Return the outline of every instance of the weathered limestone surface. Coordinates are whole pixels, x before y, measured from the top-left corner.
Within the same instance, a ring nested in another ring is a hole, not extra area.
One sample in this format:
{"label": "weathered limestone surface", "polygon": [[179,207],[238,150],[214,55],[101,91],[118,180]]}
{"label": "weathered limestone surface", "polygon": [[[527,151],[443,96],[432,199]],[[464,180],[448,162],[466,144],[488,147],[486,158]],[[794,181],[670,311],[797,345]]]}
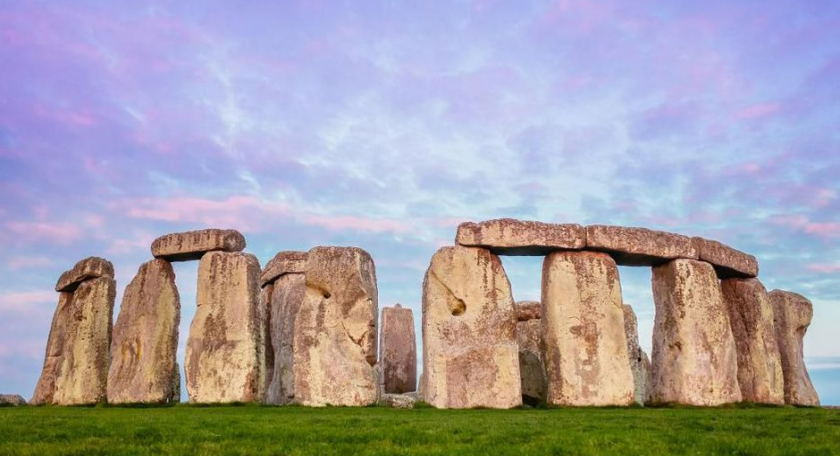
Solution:
{"label": "weathered limestone surface", "polygon": [[794,405],[819,406],[819,398],[811,382],[803,357],[803,339],[813,316],[813,310],[812,303],[801,295],[791,292],[779,290],[773,290],[769,295],[773,307],[775,332],[781,359],[784,381],[784,395],[785,403]]}
{"label": "weathered limestone surface", "polygon": [[199,230],[165,235],[154,240],[151,247],[152,255],[156,258],[161,258],[171,261],[184,261],[201,259],[204,254],[211,251],[240,252],[247,246],[244,236],[236,230],[210,229]]}
{"label": "weathered limestone surface", "polygon": [[109,348],[111,336],[113,307],[116,294],[116,283],[111,277],[98,277],[81,283],[73,293],[61,292],[47,344],[44,367],[31,402],[35,404],[73,405],[97,403],[105,399],[109,360]]}
{"label": "weathered limestone surface", "polygon": [[698,253],[699,259],[713,265],[720,278],[744,277],[748,278],[757,277],[759,270],[758,262],[754,256],[740,251],[714,240],[710,240],[699,237],[693,237],[692,241]]}
{"label": "weathered limestone surface", "polygon": [[586,226],[587,249],[608,252],[619,265],[653,266],[678,258],[697,259],[698,253],[690,238],[677,234],[651,230],[643,228],[597,225]]}
{"label": "weathered limestone surface", "polygon": [[440,248],[432,258],[424,280],[423,291],[423,358],[424,366],[422,396],[429,404],[439,408],[510,408],[522,405],[521,388],[516,335],[516,313],[509,282],[499,258],[487,249],[456,246]]}
{"label": "weathered limestone surface", "polygon": [[111,346],[111,363],[108,376],[108,402],[117,404],[124,403],[165,403],[171,400],[174,380],[180,318],[180,298],[175,282],[175,275],[171,264],[165,260],[155,259],[143,264],[125,290],[119,315],[113,331]]}
{"label": "weathered limestone surface", "polygon": [[80,261],[71,269],[63,273],[60,277],[55,288],[56,292],[74,291],[83,281],[99,277],[114,277],[114,268],[111,262],[105,259],[97,257],[89,257]]}
{"label": "weathered limestone surface", "polygon": [[362,406],[376,403],[378,396],[378,380],[375,367],[377,363],[377,333],[378,299],[374,262],[366,251],[352,247],[316,247],[309,251],[305,275],[306,291],[294,325],[294,402],[311,406],[337,405]]}
{"label": "weathered limestone surface", "polygon": [[519,363],[523,401],[530,405],[535,405],[546,400],[546,378],[541,346],[541,303],[532,301],[522,301],[516,303],[517,320],[517,340],[519,352]]}
{"label": "weathered limestone surface", "polygon": [[738,383],[737,353],[733,335],[717,276],[711,264],[694,260],[678,259],[653,268],[652,283],[656,311],[653,334],[652,373],[649,398],[651,403],[677,403],[702,406],[711,406],[741,401],[742,397]]}
{"label": "weathered limestone surface", "polygon": [[201,403],[253,402],[262,400],[265,385],[264,374],[264,316],[259,304],[259,293],[258,282],[260,270],[257,258],[251,254],[223,252],[208,252],[200,261],[198,274],[197,309],[192,323],[186,348],[185,369],[187,390],[190,402]]}
{"label": "weathered limestone surface", "polygon": [[628,360],[621,292],[617,266],[608,254],[596,252],[556,252],[547,256],[543,263],[542,294],[542,332],[547,381],[547,403],[558,405],[585,406],[630,405],[634,399],[634,383]]}
{"label": "weathered limestone surface", "polygon": [[270,345],[274,354],[274,367],[266,393],[266,403],[273,404],[285,404],[293,402],[295,398],[294,345],[295,324],[298,312],[305,296],[306,288],[306,280],[304,274],[298,273],[289,273],[281,276],[273,282],[269,311],[271,316],[268,334]]}
{"label": "weathered limestone surface", "polygon": [[25,406],[27,403],[25,399],[22,396],[18,395],[0,394],[0,405],[23,406]]}
{"label": "weathered limestone surface", "polygon": [[181,399],[181,383],[180,366],[176,361],[174,368],[172,376],[172,380],[171,395],[168,401],[170,403],[179,403]]}
{"label": "weathered limestone surface", "polygon": [[382,394],[380,401],[380,403],[389,407],[394,408],[409,409],[413,408],[416,400],[412,397],[408,395],[400,394]]}
{"label": "weathered limestone surface", "polygon": [[774,326],[774,315],[773,308],[766,290],[759,280],[730,278],[721,282],[723,297],[727,308],[736,346],[738,359],[738,378],[743,400],[748,402],[774,404],[784,404],[784,383],[782,366]]}
{"label": "weathered limestone surface", "polygon": [[505,255],[543,255],[552,251],[573,249],[578,250],[584,248],[586,244],[585,230],[582,226],[575,224],[557,224],[532,221],[524,221],[506,218],[487,221],[476,223],[468,222],[460,224],[457,230],[456,241],[457,245],[488,248],[496,254]]}
{"label": "weathered limestone surface", "polygon": [[650,361],[647,354],[641,349],[638,337],[637,319],[631,305],[623,305],[624,317],[624,325],[627,342],[627,347],[634,384],[634,401],[642,406],[647,400],[647,387],[649,382],[650,368]]}
{"label": "weathered limestone surface", "polygon": [[383,393],[392,394],[399,394],[416,391],[416,374],[417,367],[416,346],[413,312],[408,308],[402,308],[400,303],[393,307],[384,307],[382,313],[382,324],[380,345],[381,369]]}
{"label": "weathered limestone surface", "polygon": [[270,261],[269,259],[260,276],[260,286],[263,287],[285,274],[294,273],[302,273],[306,270],[307,252],[287,251],[277,253]]}
{"label": "weathered limestone surface", "polygon": [[[263,402],[269,404],[277,404],[274,402],[269,402],[271,394],[270,390],[274,375],[275,363],[275,351],[272,342],[271,328],[272,326],[272,317],[271,308],[274,291],[274,281],[264,284],[261,283],[260,298],[260,307],[263,314],[263,319],[264,349],[264,366],[265,370],[264,377],[265,382]],[[273,400],[277,401],[275,392]]]}

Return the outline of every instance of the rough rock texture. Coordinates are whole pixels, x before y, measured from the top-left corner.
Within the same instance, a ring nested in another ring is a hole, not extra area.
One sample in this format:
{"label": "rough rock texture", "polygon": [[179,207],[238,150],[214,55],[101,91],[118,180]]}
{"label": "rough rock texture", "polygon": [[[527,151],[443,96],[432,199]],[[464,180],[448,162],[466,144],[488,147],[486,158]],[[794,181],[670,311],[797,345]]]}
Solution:
{"label": "rough rock texture", "polygon": [[521,388],[516,335],[516,312],[509,282],[499,258],[486,249],[456,246],[440,248],[434,255],[425,276],[423,288],[423,360],[424,366],[422,396],[429,404],[439,408],[510,408],[522,405]]}
{"label": "rough rock texture", "polygon": [[394,307],[385,307],[382,311],[382,322],[380,346],[380,357],[383,393],[399,394],[415,391],[417,382],[416,373],[417,367],[416,342],[413,313],[411,309],[403,308],[398,304]]}
{"label": "rough rock texture", "polygon": [[180,298],[175,282],[175,275],[171,264],[164,260],[156,259],[143,264],[125,290],[118,318],[114,327],[111,345],[111,362],[108,377],[108,402],[116,404],[125,403],[167,403],[171,399],[178,341],[178,329],[180,321]]}
{"label": "rough rock texture", "polygon": [[263,312],[259,305],[259,294],[258,281],[260,270],[258,260],[252,254],[220,252],[210,252],[202,257],[198,272],[197,309],[191,326],[186,348],[185,369],[187,390],[190,402],[199,403],[250,402],[261,401],[264,390],[264,335]]}
{"label": "rough rock texture", "polygon": [[542,332],[547,381],[547,403],[558,405],[583,406],[629,405],[634,401],[634,383],[628,360],[621,292],[617,266],[608,254],[596,252],[554,252],[544,259],[542,278]]}
{"label": "rough rock texture", "polygon": [[306,282],[304,274],[296,273],[289,273],[281,276],[273,282],[269,311],[271,316],[268,334],[269,343],[273,352],[273,360],[274,366],[266,394],[266,404],[285,404],[293,402],[295,398],[294,356],[294,337],[297,315],[304,298],[306,290]]}
{"label": "rough rock texture", "polygon": [[99,277],[81,283],[73,293],[62,292],[53,320],[47,345],[44,367],[31,402],[35,404],[74,405],[96,403],[105,400],[109,360],[109,347],[111,338],[113,307],[116,294],[116,283],[111,277]]}
{"label": "rough rock texture", "polygon": [[631,305],[623,305],[624,319],[624,326],[627,342],[627,347],[634,384],[634,401],[642,406],[647,400],[647,386],[649,382],[650,368],[650,362],[646,353],[641,349],[638,338],[637,319]]}
{"label": "rough rock texture", "polygon": [[307,252],[287,251],[278,253],[270,260],[266,264],[260,276],[260,286],[263,287],[285,274],[294,273],[302,273],[306,270]]}
{"label": "rough rock texture", "polygon": [[211,229],[204,229],[195,231],[169,234],[162,236],[154,240],[151,247],[152,255],[156,258],[163,258],[170,261],[184,261],[201,259],[204,254],[211,251],[240,252],[247,246],[244,236],[239,232],[235,230]]}
{"label": "rough rock texture", "polygon": [[[263,402],[269,404],[273,404],[273,402],[269,402],[270,390],[271,384],[274,376],[275,360],[275,352],[272,344],[271,329],[272,324],[271,303],[274,291],[274,281],[265,284],[261,284],[260,297],[260,307],[263,314],[263,320],[264,348],[263,352],[264,360],[264,379],[265,383],[264,388]],[[273,397],[276,401],[276,392]]]}
{"label": "rough rock texture", "polygon": [[380,401],[380,403],[386,406],[394,408],[409,409],[413,408],[416,400],[412,397],[408,395],[398,394],[382,394]]}
{"label": "rough rock texture", "polygon": [[181,399],[181,381],[180,366],[176,361],[174,368],[172,376],[172,380],[171,395],[168,401],[170,403],[179,403]]}
{"label": "rough rock texture", "polygon": [[698,237],[693,237],[692,241],[698,253],[699,259],[713,265],[720,278],[744,277],[748,278],[757,277],[759,270],[759,266],[755,257],[735,249],[719,242]]}
{"label": "rough rock texture", "polygon": [[519,364],[523,402],[530,405],[536,405],[546,400],[546,379],[545,370],[541,347],[541,324],[540,320],[541,312],[541,303],[530,301],[516,302],[517,320],[517,340],[519,352]]}
{"label": "rough rock texture", "polygon": [[742,397],[738,383],[737,351],[726,308],[724,304],[718,278],[712,266],[708,263],[692,260],[678,259],[653,268],[652,285],[656,311],[653,334],[652,371],[649,399],[651,403],[677,403],[702,406],[711,406],[741,401]]}
{"label": "rough rock texture", "polygon": [[55,287],[56,292],[73,291],[83,282],[90,279],[100,277],[114,277],[114,268],[111,262],[105,259],[97,257],[89,257],[80,261],[71,269],[62,273]]}
{"label": "rough rock texture", "polygon": [[18,395],[14,395],[0,394],[0,406],[6,405],[7,406],[23,406],[28,405],[26,401],[22,396]]}
{"label": "rough rock texture", "polygon": [[774,404],[784,404],[784,381],[780,355],[776,339],[773,308],[766,290],[758,279],[740,279],[732,278],[721,281],[721,287],[736,345],[738,360],[738,378],[743,400],[748,402]]}
{"label": "rough rock texture", "polygon": [[813,316],[813,307],[809,300],[798,294],[780,290],[773,290],[769,295],[773,307],[775,332],[781,360],[784,379],[784,395],[785,403],[794,405],[819,406],[819,398],[811,382],[803,357],[803,339]]}
{"label": "rough rock texture", "polygon": [[375,367],[377,362],[377,343],[378,295],[374,262],[366,251],[352,247],[316,247],[309,251],[305,275],[306,285],[305,296],[297,315],[294,330],[294,396],[297,403],[313,406],[335,405],[362,406],[376,403],[378,398],[378,380]]}
{"label": "rough rock texture", "polygon": [[532,221],[524,221],[506,218],[486,221],[478,223],[467,222],[459,225],[457,230],[456,241],[457,245],[488,248],[496,254],[505,255],[543,255],[552,251],[572,249],[578,250],[584,248],[586,244],[585,230],[582,226],[575,224],[557,224]]}
{"label": "rough rock texture", "polygon": [[698,253],[690,238],[677,234],[651,230],[642,228],[596,225],[586,227],[587,249],[608,252],[619,265],[652,266],[661,264],[670,260],[679,258],[698,259]]}

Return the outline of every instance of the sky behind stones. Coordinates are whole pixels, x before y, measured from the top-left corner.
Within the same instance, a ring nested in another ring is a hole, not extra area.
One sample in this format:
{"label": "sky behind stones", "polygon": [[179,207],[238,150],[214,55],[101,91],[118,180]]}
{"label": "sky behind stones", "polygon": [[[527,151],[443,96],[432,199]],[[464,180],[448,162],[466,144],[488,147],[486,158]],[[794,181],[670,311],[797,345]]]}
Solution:
{"label": "sky behind stones", "polygon": [[[0,321],[0,389],[30,397],[38,376],[57,295],[52,290],[58,275],[84,256],[99,255],[114,261],[120,294],[142,262],[150,258],[149,245],[158,234],[206,227],[239,228],[263,264],[277,252],[328,244],[360,246],[373,254],[379,279],[380,307],[398,302],[415,310],[418,327],[422,276],[435,249],[452,242],[458,221],[507,217],[548,221],[641,226],[715,238],[758,256],[765,286],[799,291],[813,300],[816,314],[805,344],[814,369],[833,365],[840,351],[840,182],[840,3],[831,1],[679,2],[624,1],[282,2],[45,2],[0,0]],[[648,270],[621,268],[625,298],[639,313],[642,344],[649,349],[653,315]],[[540,259],[504,258],[517,299],[539,299]],[[196,263],[177,265],[183,308],[182,347],[195,306]]]}

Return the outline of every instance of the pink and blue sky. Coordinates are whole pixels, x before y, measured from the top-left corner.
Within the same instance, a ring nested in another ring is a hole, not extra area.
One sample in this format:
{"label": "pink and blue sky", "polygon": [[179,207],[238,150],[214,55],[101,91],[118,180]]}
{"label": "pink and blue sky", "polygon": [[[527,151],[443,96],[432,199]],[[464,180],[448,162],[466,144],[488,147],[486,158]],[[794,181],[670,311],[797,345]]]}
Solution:
{"label": "pink and blue sky", "polygon": [[[806,339],[806,355],[824,402],[840,404],[840,109],[840,3],[831,1],[560,1],[346,2],[310,1],[257,2],[0,1],[0,392],[30,396],[40,371],[57,294],[52,290],[59,274],[84,256],[99,255],[114,261],[120,293],[149,253],[149,244],[158,234],[207,227],[239,228],[263,264],[278,251],[304,249],[323,244],[356,245],[369,251],[376,261],[381,307],[399,302],[414,309],[418,325],[422,276],[435,249],[452,241],[459,221],[507,217],[547,221],[640,226],[714,238],[756,255],[766,287],[795,290],[814,300],[815,317]],[[621,268],[625,299],[638,310],[643,345],[649,348],[653,314],[649,270]],[[540,259],[504,258],[517,299],[539,299]],[[177,265],[183,305],[182,346],[195,308],[195,262]]]}

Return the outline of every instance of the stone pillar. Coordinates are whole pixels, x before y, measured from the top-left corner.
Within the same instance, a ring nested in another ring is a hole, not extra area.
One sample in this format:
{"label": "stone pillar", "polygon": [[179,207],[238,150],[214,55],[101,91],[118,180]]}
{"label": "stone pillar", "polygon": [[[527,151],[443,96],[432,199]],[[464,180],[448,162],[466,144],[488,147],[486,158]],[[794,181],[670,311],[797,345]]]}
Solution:
{"label": "stone pillar", "polygon": [[584,252],[557,252],[549,254],[544,260],[542,283],[542,332],[547,380],[547,403],[556,405],[583,406],[628,405],[634,401],[634,383],[628,360],[621,292],[617,267],[613,259],[606,253]]}
{"label": "stone pillar", "polygon": [[376,374],[378,298],[374,263],[369,254],[363,250],[352,247],[317,247],[309,251],[305,274],[305,295],[297,315],[294,328],[294,402],[311,406],[337,405],[352,406],[363,406],[376,403],[378,399],[378,387]]}
{"label": "stone pillar", "polygon": [[399,394],[416,391],[416,377],[417,364],[416,351],[416,343],[413,313],[411,309],[403,308],[397,303],[395,307],[385,307],[382,311],[382,324],[380,344],[380,360],[383,389],[383,393],[390,394]]}
{"label": "stone pillar", "polygon": [[785,403],[793,405],[816,406],[820,404],[818,395],[811,382],[803,357],[803,339],[813,316],[813,306],[809,300],[798,294],[780,290],[773,290],[769,295],[774,311],[774,321],[776,338],[779,349],[784,379],[784,395]]}
{"label": "stone pillar", "polygon": [[677,259],[653,268],[652,283],[656,312],[653,335],[652,370],[650,403],[677,403],[702,406],[712,406],[741,401],[742,397],[737,380],[737,355],[735,343],[717,275],[710,264],[695,260]]}
{"label": "stone pillar", "polygon": [[721,285],[724,301],[727,308],[737,350],[738,379],[743,401],[757,403],[784,404],[784,382],[781,361],[774,328],[774,312],[767,291],[758,279],[747,279],[732,278],[722,280]]}
{"label": "stone pillar", "polygon": [[430,404],[439,408],[511,408],[521,405],[521,388],[516,335],[516,314],[509,281],[498,257],[486,249],[455,246],[440,248],[432,258],[424,280],[423,293],[423,354],[424,372],[423,397]]}
{"label": "stone pillar", "polygon": [[186,349],[185,369],[187,390],[190,402],[199,403],[255,402],[262,400],[264,385],[264,316],[259,305],[259,292],[258,281],[260,273],[259,261],[251,254],[214,251],[204,254],[199,264],[196,314],[192,322]]}
{"label": "stone pillar", "polygon": [[112,358],[108,376],[108,402],[113,404],[130,403],[166,403],[172,400],[178,340],[178,329],[180,321],[180,298],[175,282],[175,275],[171,264],[165,260],[157,259],[143,264],[134,278],[125,289],[119,315],[114,328],[111,349]]}
{"label": "stone pillar", "polygon": [[541,347],[541,302],[522,301],[516,303],[517,323],[517,340],[519,351],[519,364],[521,380],[521,387],[523,402],[533,406],[546,401],[546,378],[544,362]]}
{"label": "stone pillar", "polygon": [[628,354],[630,359],[630,365],[634,383],[634,401],[642,406],[647,401],[650,370],[650,361],[647,354],[641,349],[638,338],[637,319],[631,305],[623,305],[625,334],[626,333]]}

